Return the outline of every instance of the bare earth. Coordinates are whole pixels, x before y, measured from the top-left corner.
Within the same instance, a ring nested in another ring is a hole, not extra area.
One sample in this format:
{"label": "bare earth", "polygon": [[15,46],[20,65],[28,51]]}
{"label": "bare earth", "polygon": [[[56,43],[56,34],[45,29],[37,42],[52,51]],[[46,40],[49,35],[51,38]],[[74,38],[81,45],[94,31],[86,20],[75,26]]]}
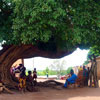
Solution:
{"label": "bare earth", "polygon": [[63,88],[60,90],[55,89],[51,88],[46,88],[42,87],[39,92],[27,92],[23,94],[19,92],[15,92],[14,94],[1,93],[0,96],[0,100],[100,100],[100,88],[92,88],[86,87],[88,88],[83,88],[67,89],[63,89]]}

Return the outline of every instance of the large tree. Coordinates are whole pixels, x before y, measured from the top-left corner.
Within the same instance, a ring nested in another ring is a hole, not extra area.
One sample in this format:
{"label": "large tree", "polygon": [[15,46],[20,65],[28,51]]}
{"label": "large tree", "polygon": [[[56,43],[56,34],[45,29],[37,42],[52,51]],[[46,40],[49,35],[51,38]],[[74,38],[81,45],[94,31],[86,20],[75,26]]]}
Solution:
{"label": "large tree", "polygon": [[51,58],[59,58],[69,54],[74,51],[77,47],[83,48],[87,48],[91,47],[95,45],[99,45],[100,35],[100,1],[94,0],[0,0],[0,40],[3,45],[3,50],[0,51],[0,75],[3,82],[7,84],[11,84],[10,69],[11,65],[18,59],[22,58],[26,58],[39,56]]}

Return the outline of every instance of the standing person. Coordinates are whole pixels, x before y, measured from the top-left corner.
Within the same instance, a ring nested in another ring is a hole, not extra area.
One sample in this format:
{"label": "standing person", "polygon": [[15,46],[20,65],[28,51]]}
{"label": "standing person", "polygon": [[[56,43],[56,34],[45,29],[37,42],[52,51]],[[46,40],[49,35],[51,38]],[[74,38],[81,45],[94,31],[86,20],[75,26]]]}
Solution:
{"label": "standing person", "polygon": [[66,81],[64,85],[64,86],[66,89],[69,84],[74,84],[76,81],[77,77],[76,73],[75,75],[74,72],[71,68],[70,74],[72,75],[67,79],[66,80]]}
{"label": "standing person", "polygon": [[48,72],[46,74],[47,76],[47,80],[48,78]]}
{"label": "standing person", "polygon": [[37,72],[35,67],[33,71],[33,76],[34,86],[36,86],[37,80]]}
{"label": "standing person", "polygon": [[33,80],[35,80],[36,82],[37,77],[37,73],[36,68],[34,68],[33,73]]}
{"label": "standing person", "polygon": [[23,92],[25,92],[26,88],[26,74],[25,73],[26,69],[21,63],[19,67],[20,73],[19,82],[18,86],[20,91],[21,90]]}
{"label": "standing person", "polygon": [[83,76],[84,82],[84,86],[88,86],[88,71],[85,67],[84,65],[83,67]]}

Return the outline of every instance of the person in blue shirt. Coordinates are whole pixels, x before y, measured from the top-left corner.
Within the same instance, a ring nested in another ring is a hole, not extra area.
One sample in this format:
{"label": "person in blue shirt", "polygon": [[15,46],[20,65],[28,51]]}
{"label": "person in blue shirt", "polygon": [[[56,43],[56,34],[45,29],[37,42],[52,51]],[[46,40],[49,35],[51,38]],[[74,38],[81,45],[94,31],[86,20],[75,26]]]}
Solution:
{"label": "person in blue shirt", "polygon": [[64,85],[64,86],[66,89],[69,84],[74,84],[76,82],[77,76],[77,75],[73,73],[75,72],[71,69],[70,73],[71,75],[72,76],[67,79],[66,80],[66,81]]}

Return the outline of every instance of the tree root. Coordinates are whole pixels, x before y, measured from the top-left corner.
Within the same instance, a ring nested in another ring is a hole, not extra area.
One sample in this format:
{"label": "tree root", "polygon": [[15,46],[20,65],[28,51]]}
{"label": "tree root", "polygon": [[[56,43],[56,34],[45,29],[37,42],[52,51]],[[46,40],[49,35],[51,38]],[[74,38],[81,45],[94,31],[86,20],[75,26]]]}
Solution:
{"label": "tree root", "polygon": [[48,87],[56,89],[61,89],[61,88],[63,85],[63,83],[55,81],[56,80],[48,80],[43,82],[39,82],[38,81],[37,86],[44,87]]}

